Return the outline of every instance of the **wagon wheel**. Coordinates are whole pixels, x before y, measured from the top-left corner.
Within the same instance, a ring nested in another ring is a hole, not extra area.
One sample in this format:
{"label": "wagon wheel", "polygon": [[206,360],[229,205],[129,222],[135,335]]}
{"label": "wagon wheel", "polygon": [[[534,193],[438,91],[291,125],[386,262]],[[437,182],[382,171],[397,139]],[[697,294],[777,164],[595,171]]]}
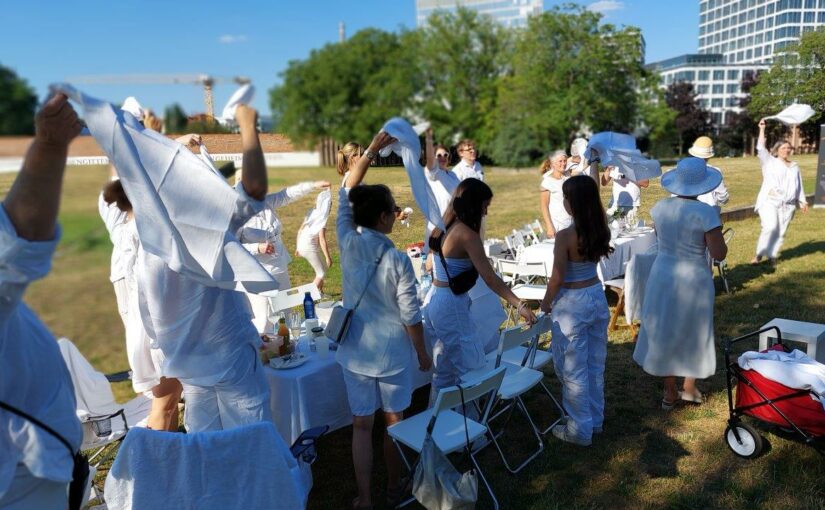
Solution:
{"label": "wagon wheel", "polygon": [[[761,452],[763,448],[763,440],[760,434],[751,426],[745,423],[740,422],[732,426],[728,426],[725,431],[725,439],[730,449],[738,456],[749,459],[757,457]],[[736,434],[740,437],[737,441]],[[734,434],[734,426],[736,430]]]}

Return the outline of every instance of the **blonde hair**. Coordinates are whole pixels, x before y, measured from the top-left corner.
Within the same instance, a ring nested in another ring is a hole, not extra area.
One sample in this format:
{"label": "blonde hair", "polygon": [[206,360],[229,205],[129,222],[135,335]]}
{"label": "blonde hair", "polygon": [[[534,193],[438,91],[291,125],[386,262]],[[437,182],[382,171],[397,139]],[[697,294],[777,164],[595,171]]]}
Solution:
{"label": "blonde hair", "polygon": [[566,151],[562,150],[556,150],[549,155],[541,164],[540,168],[540,172],[542,175],[548,171],[551,170],[553,161],[560,156],[567,157]]}
{"label": "blonde hair", "polygon": [[348,171],[351,157],[362,153],[363,151],[362,147],[358,144],[350,141],[337,151],[337,156],[336,169],[338,174],[342,176]]}
{"label": "blonde hair", "polygon": [[[778,150],[782,145],[791,143],[787,140],[781,140],[774,143],[770,151],[770,154],[776,158],[778,154]],[[792,145],[791,148],[793,149]]]}

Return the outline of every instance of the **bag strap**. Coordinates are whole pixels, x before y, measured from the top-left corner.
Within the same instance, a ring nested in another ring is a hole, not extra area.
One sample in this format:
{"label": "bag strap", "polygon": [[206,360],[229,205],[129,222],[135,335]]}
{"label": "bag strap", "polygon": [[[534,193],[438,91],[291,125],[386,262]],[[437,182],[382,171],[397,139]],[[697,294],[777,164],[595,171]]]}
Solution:
{"label": "bag strap", "polygon": [[34,424],[44,430],[57,439],[69,450],[71,456],[74,456],[76,452],[68,441],[62,436],[49,426],[36,418],[21,410],[2,401],[0,401],[0,408],[1,408],[26,420]]}
{"label": "bag strap", "polygon": [[378,267],[385,253],[389,250],[389,246],[386,246],[379,256],[375,259],[375,265],[372,272],[370,276],[366,282],[361,294],[352,309],[354,312],[359,305],[367,290],[369,285],[377,272]]}
{"label": "bag strap", "polygon": [[461,397],[462,411],[464,422],[464,428],[466,441],[465,448],[467,455],[470,456],[472,451],[469,437],[467,420],[466,413],[466,407],[463,388],[460,383],[458,386],[460,397]]}

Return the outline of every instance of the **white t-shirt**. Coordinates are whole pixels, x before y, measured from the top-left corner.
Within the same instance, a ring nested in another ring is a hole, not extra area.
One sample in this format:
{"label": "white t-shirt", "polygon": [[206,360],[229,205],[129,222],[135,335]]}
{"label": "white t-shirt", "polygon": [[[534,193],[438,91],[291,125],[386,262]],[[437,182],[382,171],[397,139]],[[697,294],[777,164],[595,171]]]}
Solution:
{"label": "white t-shirt", "polygon": [[[426,169],[428,183],[433,192],[441,217],[444,214],[452,198],[453,193],[461,181],[452,171],[447,171],[440,168],[432,170]],[[435,225],[428,221],[426,227],[424,241],[424,252],[428,254],[429,250],[428,241],[431,233],[434,229]]]}
{"label": "white t-shirt", "polygon": [[484,181],[484,176],[483,169],[481,165],[478,161],[474,161],[473,165],[469,165],[463,160],[459,161],[453,168],[452,171],[455,176],[457,176],[460,181],[470,178],[474,178]]}
{"label": "white t-shirt", "polygon": [[103,197],[103,193],[100,193],[98,200],[98,210],[102,220],[103,220],[113,246],[110,267],[110,281],[114,283],[126,277],[127,273],[127,269],[125,265],[125,255],[123,252],[123,247],[120,243],[121,236],[119,230],[127,220],[127,213],[120,210],[115,203],[107,204]]}
{"label": "white t-shirt", "polygon": [[569,226],[572,221],[572,217],[567,212],[564,208],[562,186],[567,177],[563,176],[561,179],[557,179],[552,176],[552,171],[547,171],[543,177],[540,186],[541,189],[550,193],[549,212],[555,230],[558,231]]}
{"label": "white t-shirt", "polygon": [[625,177],[620,179],[612,179],[612,207],[639,207],[641,204],[641,191],[638,185]]}

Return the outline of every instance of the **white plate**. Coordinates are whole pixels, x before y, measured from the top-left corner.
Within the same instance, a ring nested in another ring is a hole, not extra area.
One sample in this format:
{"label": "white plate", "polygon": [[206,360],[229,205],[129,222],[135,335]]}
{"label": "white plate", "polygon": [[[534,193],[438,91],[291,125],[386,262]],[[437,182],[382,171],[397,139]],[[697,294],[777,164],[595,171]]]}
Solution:
{"label": "white plate", "polygon": [[302,353],[295,353],[286,361],[280,357],[272,358],[269,363],[271,368],[276,369],[289,369],[298,367],[302,365],[307,362],[309,358],[306,354]]}

